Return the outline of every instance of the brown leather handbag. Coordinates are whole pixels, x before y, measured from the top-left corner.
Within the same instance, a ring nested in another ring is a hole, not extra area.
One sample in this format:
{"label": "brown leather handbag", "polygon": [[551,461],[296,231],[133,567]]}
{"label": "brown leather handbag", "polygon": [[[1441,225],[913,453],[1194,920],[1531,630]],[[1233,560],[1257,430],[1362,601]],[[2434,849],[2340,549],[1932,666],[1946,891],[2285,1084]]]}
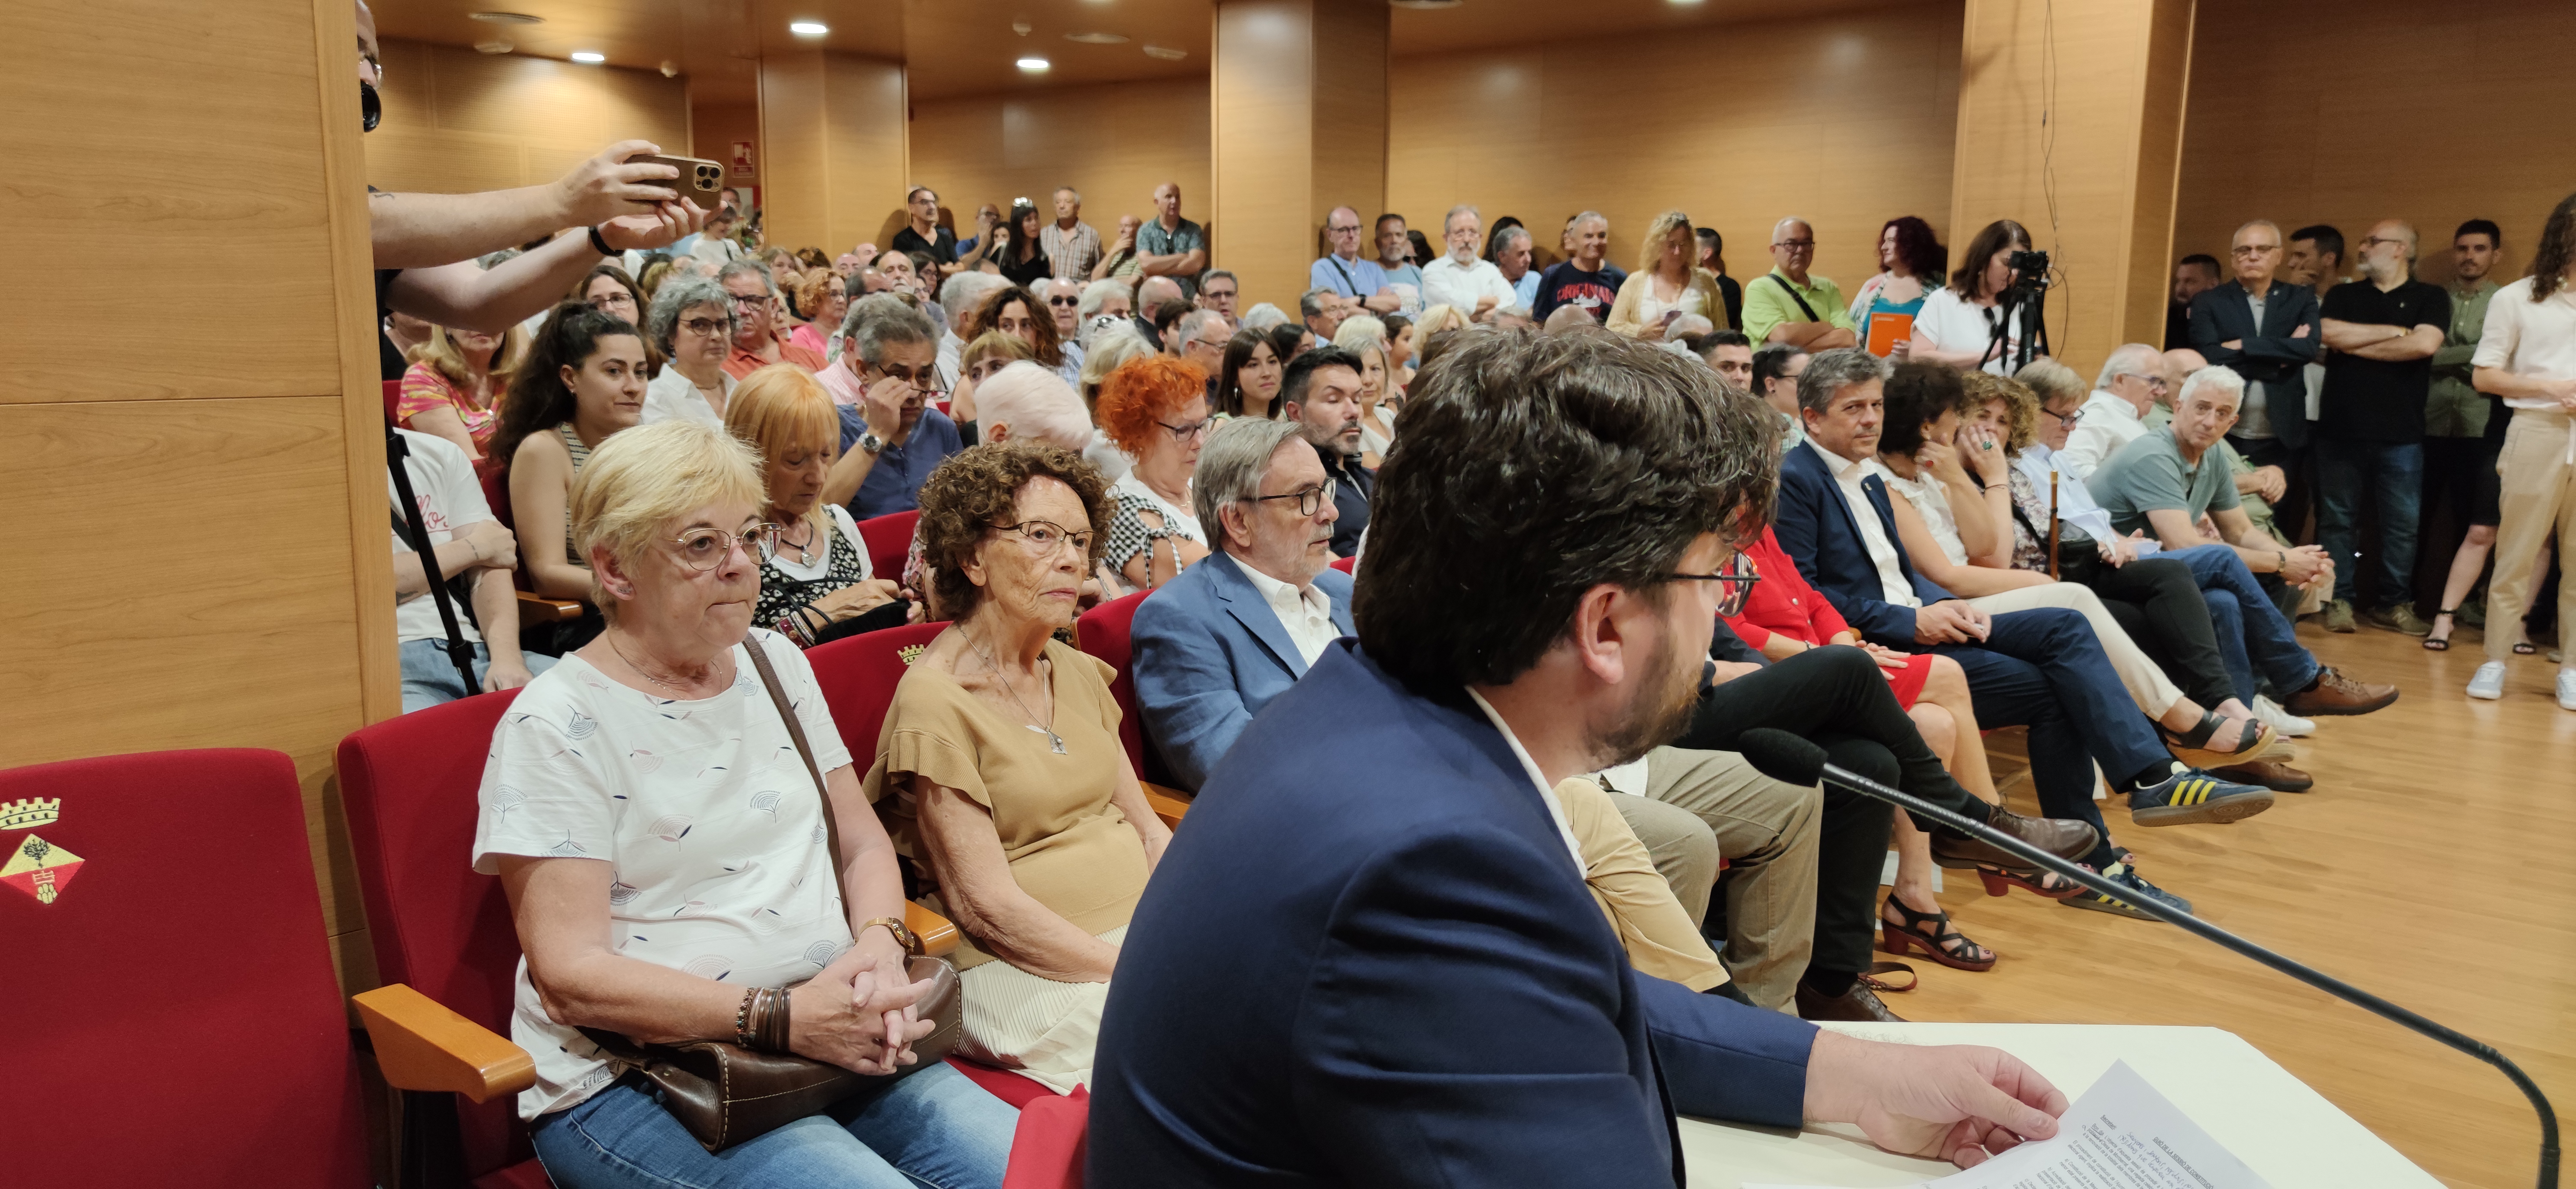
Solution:
{"label": "brown leather handbag", "polygon": [[[934,1021],[934,1032],[912,1045],[918,1061],[888,1075],[863,1075],[836,1065],[791,1054],[758,1052],[727,1041],[704,1040],[675,1045],[645,1044],[606,1030],[581,1029],[608,1054],[655,1084],[663,1107],[712,1154],[851,1099],[881,1093],[904,1077],[942,1062],[956,1047],[962,1032],[961,995],[956,969],[942,957],[914,956],[908,960],[907,975],[914,981],[933,980],[933,989],[917,1004],[917,1016]],[[758,639],[744,645],[823,799],[823,814],[834,871],[840,870],[842,850],[824,782],[804,732]]]}

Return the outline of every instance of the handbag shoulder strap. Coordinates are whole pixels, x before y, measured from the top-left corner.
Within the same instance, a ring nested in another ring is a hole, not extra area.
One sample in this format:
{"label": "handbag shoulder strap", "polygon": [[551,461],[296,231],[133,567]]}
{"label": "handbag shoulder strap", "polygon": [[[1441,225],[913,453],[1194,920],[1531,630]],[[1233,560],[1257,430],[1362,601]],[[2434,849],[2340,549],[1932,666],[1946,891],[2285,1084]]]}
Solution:
{"label": "handbag shoulder strap", "polygon": [[1766,273],[1764,278],[1773,282],[1796,303],[1808,322],[1822,321],[1808,302],[1778,272]]}
{"label": "handbag shoulder strap", "polygon": [[835,887],[839,886],[844,865],[837,824],[826,786],[800,720],[792,708],[763,645],[756,637],[746,637],[744,647],[772,702],[780,714],[818,792],[834,874]]}

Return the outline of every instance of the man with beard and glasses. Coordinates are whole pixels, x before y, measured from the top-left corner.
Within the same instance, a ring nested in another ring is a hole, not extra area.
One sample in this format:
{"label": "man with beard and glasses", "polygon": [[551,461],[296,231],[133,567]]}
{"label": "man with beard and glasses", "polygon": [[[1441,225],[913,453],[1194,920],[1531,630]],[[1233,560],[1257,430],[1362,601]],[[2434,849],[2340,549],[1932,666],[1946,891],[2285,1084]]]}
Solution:
{"label": "man with beard and glasses", "polygon": [[1288,363],[1279,390],[1283,418],[1299,425],[1306,440],[1312,444],[1335,488],[1334,501],[1339,514],[1329,546],[1336,557],[1354,556],[1368,523],[1376,473],[1361,465],[1362,361],[1355,353],[1326,345],[1301,353]]}
{"label": "man with beard and glasses", "polygon": [[1694,360],[1601,334],[1471,336],[1418,379],[1354,599],[1359,640],[1339,640],[1246,728],[1216,767],[1137,907],[1096,1049],[1086,1175],[1095,1184],[1375,1183],[1673,1185],[1682,1181],[1676,1113],[1794,1129],[1804,1122],[1852,1121],[1883,1148],[1964,1164],[2056,1131],[2066,1096],[2000,1050],[1867,1042],[1634,972],[1585,887],[1584,866],[1554,788],[1559,781],[1638,757],[1688,720],[1737,547],[1759,533],[1774,481],[1774,418]]}
{"label": "man with beard and glasses", "polygon": [[[1209,562],[1191,567],[1139,607],[1132,627],[1137,714],[1150,745],[1146,768],[1159,781],[1158,762],[1181,787],[1198,789],[1250,722],[1274,699],[1292,687],[1339,637],[1351,634],[1351,577],[1330,568],[1335,486],[1293,422],[1239,417],[1220,426],[1201,451],[1191,487],[1198,517],[1215,547]],[[1583,853],[1587,879],[1638,970],[1703,990],[1732,982],[1740,998],[1766,1008],[1786,1009],[1810,948],[1819,792],[1764,778],[1738,754],[1658,748],[1626,770],[1560,784]],[[1723,859],[1729,860],[1723,962],[1699,932]],[[1675,803],[1723,807],[1706,821]]]}

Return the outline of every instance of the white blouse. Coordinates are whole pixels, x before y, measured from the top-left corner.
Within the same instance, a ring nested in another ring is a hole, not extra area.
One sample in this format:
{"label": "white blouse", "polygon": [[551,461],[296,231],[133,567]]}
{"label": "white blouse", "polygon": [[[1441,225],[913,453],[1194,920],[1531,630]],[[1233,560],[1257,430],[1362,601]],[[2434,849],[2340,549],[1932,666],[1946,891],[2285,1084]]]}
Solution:
{"label": "white blouse", "polygon": [[1927,476],[1909,480],[1873,461],[1873,466],[1878,466],[1889,488],[1903,495],[1917,512],[1952,565],[1968,565],[1968,557],[1957,528],[1957,521],[1941,484]]}
{"label": "white blouse", "polygon": [[[617,953],[737,987],[779,987],[809,979],[853,943],[827,847],[819,793],[759,676],[738,644],[734,685],[711,698],[683,701],[652,696],[617,682],[572,653],[524,687],[495,731],[481,787],[472,862],[477,872],[497,875],[499,855],[597,860],[611,865],[605,906]],[[608,1085],[621,1072],[589,1038],[547,1016],[522,958],[517,971],[511,1038],[535,1058],[536,1083],[517,1100],[523,1120],[579,1103]],[[852,763],[803,653],[774,633],[754,627],[746,643],[764,647],[825,774]]]}

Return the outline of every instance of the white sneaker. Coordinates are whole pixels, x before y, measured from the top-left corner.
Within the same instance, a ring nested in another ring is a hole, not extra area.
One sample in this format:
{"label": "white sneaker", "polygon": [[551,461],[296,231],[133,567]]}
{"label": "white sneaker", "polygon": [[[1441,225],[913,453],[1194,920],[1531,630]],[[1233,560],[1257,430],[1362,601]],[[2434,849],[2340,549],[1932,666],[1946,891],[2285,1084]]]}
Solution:
{"label": "white sneaker", "polygon": [[2253,705],[2254,714],[2261,720],[2270,724],[2280,736],[2294,738],[2306,737],[2315,734],[2316,726],[2312,720],[2291,715],[2277,702],[2266,696],[2258,695]]}
{"label": "white sneaker", "polygon": [[[2480,665],[2467,686],[2467,695],[2472,698],[2487,700],[2501,699],[2507,667],[2502,661],[2487,661]],[[2562,692],[2567,688],[2566,682],[2561,680]]]}
{"label": "white sneaker", "polygon": [[2562,709],[2576,711],[2576,668],[2562,668],[2556,677],[2555,690],[2557,701]]}

